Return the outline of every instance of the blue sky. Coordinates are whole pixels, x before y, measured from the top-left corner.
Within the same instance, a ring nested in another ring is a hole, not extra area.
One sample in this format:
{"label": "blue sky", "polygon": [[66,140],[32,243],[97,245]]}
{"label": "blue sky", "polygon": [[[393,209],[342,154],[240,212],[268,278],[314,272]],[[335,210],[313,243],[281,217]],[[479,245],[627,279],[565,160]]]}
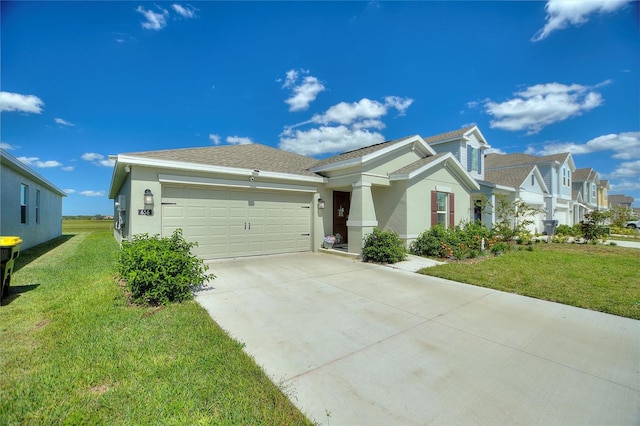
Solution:
{"label": "blue sky", "polygon": [[571,151],[578,168],[591,167],[611,183],[611,192],[631,195],[640,207],[640,39],[638,2],[610,0],[549,2],[1,2],[1,146],[69,194],[63,202],[63,214],[111,214],[113,201],[106,199],[113,168],[108,155],[139,151],[247,143],[260,143],[319,158],[390,139],[419,134],[425,137],[476,123],[493,149],[504,153],[523,152],[540,155]]}

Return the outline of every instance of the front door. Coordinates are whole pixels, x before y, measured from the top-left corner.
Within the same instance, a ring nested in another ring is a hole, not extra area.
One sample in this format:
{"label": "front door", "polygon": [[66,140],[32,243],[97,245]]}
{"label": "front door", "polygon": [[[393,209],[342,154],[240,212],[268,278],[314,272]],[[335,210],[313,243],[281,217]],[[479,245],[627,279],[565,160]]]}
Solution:
{"label": "front door", "polygon": [[340,234],[342,238],[340,243],[348,243],[348,237],[347,222],[349,214],[350,198],[350,192],[333,191],[333,235]]}

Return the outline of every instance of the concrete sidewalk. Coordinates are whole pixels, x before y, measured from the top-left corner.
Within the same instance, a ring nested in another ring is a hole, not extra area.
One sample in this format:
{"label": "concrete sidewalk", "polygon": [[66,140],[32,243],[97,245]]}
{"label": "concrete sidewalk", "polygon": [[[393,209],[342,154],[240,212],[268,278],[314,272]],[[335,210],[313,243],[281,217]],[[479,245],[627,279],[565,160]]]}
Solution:
{"label": "concrete sidewalk", "polygon": [[640,321],[633,320],[420,275],[401,270],[326,254],[305,253],[290,255],[256,257],[210,262],[211,271],[218,276],[209,289],[198,293],[197,300],[231,336],[246,344],[245,348],[302,411],[315,421],[326,425],[486,424],[639,424],[640,418]]}

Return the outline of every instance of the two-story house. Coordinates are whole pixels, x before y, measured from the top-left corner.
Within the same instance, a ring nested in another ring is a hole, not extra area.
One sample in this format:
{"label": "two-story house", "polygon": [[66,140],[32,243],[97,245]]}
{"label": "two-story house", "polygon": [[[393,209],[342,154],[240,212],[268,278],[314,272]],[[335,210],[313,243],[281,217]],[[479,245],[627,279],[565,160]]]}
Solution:
{"label": "two-story house", "polygon": [[609,208],[608,192],[610,188],[609,180],[600,180],[600,183],[598,187],[598,210],[608,210]]}
{"label": "two-story house", "polygon": [[585,214],[598,209],[598,188],[600,184],[597,173],[591,168],[583,168],[575,170],[572,186],[573,190],[574,215],[573,216],[574,223],[577,223],[584,219]]}
{"label": "two-story house", "polygon": [[540,173],[546,192],[542,186],[537,190],[544,192],[544,202],[543,207],[545,211],[544,218],[548,220],[555,219],[560,224],[573,225],[572,208],[572,179],[575,168],[575,164],[570,153],[562,153],[540,157],[521,153],[512,154],[488,154],[485,159],[485,166],[486,172],[495,171],[526,166],[536,166]]}

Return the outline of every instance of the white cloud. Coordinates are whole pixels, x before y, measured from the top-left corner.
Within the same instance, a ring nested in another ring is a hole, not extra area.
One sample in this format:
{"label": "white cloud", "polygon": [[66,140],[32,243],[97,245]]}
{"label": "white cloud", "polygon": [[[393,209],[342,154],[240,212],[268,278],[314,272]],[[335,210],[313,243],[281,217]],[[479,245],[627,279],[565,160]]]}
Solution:
{"label": "white cloud", "polygon": [[246,137],[232,136],[230,136],[226,138],[226,142],[233,145],[239,145],[252,144],[254,143],[250,138]]}
{"label": "white cloud", "polygon": [[221,142],[221,138],[219,135],[215,134],[209,134],[209,138],[214,145],[219,145]]}
{"label": "white cloud", "polygon": [[546,25],[536,33],[531,40],[535,42],[545,39],[554,31],[566,28],[570,25],[578,26],[588,22],[590,15],[595,14],[610,13],[622,7],[631,0],[584,0],[580,1],[572,0],[549,0],[545,6],[546,14]]}
{"label": "white cloud", "polygon": [[600,93],[593,91],[594,87],[599,87],[610,83],[609,79],[593,87],[576,84],[568,85],[557,83],[538,84],[527,88],[514,94],[514,98],[500,103],[489,100],[484,101],[485,111],[495,118],[490,121],[490,127],[513,131],[527,130],[527,134],[535,134],[548,125],[579,115],[596,107],[603,103],[603,99]]}
{"label": "white cloud", "polygon": [[45,103],[38,97],[34,95],[24,95],[16,93],[2,91],[0,94],[0,111],[16,111],[40,114]]}
{"label": "white cloud", "polygon": [[64,166],[66,167],[62,167],[61,170],[66,171],[72,171],[76,168],[73,166]]}
{"label": "white cloud", "polygon": [[609,194],[614,193],[622,193],[634,191],[638,191],[640,183],[636,180],[629,180],[623,179],[616,182],[610,182],[610,188]]}
{"label": "white cloud", "polygon": [[288,151],[311,156],[334,152],[341,152],[379,143],[384,141],[384,137],[380,133],[374,132],[370,132],[365,129],[351,129],[345,126],[342,125],[334,127],[322,126],[318,128],[314,128],[306,131],[289,129],[284,131],[281,135],[279,148]]}
{"label": "white cloud", "polygon": [[104,156],[100,154],[96,153],[85,153],[80,157],[84,160],[87,161],[91,161],[100,160],[104,159]]}
{"label": "white cloud", "polygon": [[[341,102],[331,107],[321,114],[316,114],[309,120],[286,128],[280,135],[280,148],[289,151],[305,155],[317,155],[347,151],[378,143],[386,140],[380,132],[371,131],[384,129],[385,125],[381,119],[393,108],[399,111],[399,115],[403,115],[414,100],[395,96],[385,97],[385,103],[365,98],[353,103]],[[310,124],[319,124],[320,127],[304,130],[296,129]]]}
{"label": "white cloud", "polygon": [[105,191],[101,191],[85,190],[78,193],[81,195],[89,197],[102,197],[106,195],[106,193]]}
{"label": "white cloud", "polygon": [[90,162],[95,165],[100,166],[109,167],[113,167],[116,161],[111,160],[100,154],[96,153],[85,153],[80,157],[84,160]]}
{"label": "white cloud", "polygon": [[176,13],[177,13],[182,17],[188,19],[196,18],[197,17],[196,13],[197,9],[190,5],[188,5],[185,7],[178,4],[172,4],[172,7]]}
{"label": "white cloud", "polygon": [[6,150],[13,150],[17,148],[18,147],[8,144],[9,143],[0,142],[0,148]]}
{"label": "white cloud", "polygon": [[506,152],[498,148],[490,148],[486,150],[485,149],[485,154],[493,154],[491,153],[498,154],[506,154]]}
{"label": "white cloud", "polygon": [[63,193],[64,192],[67,194],[73,194],[77,192],[75,189],[63,189]]}
{"label": "white cloud", "polygon": [[637,161],[622,162],[612,173],[606,174],[606,178],[613,179],[628,178],[635,179],[635,188],[636,190],[640,188],[640,160],[635,160]]}
{"label": "white cloud", "polygon": [[408,98],[404,98],[396,96],[386,96],[385,99],[385,105],[398,109],[398,115],[403,117],[406,113],[406,111],[413,102],[413,99]]}
{"label": "white cloud", "polygon": [[136,7],[136,11],[140,13],[145,17],[146,21],[141,23],[142,27],[146,29],[149,29],[158,31],[162,29],[167,26],[166,18],[169,13],[166,9],[163,9],[157,6],[161,13],[154,12],[153,10],[146,10],[141,6]]}
{"label": "white cloud", "polygon": [[308,109],[310,103],[314,101],[319,93],[327,89],[325,87],[315,76],[306,75],[298,85],[298,81],[301,73],[307,74],[310,72],[306,70],[300,70],[300,72],[294,69],[287,71],[285,82],[282,87],[292,89],[292,95],[284,101],[289,105],[289,111],[293,112],[298,111],[302,111]]}
{"label": "white cloud", "polygon": [[603,135],[590,140],[583,144],[569,142],[545,144],[542,149],[536,149],[532,145],[527,148],[526,153],[534,155],[549,155],[564,152],[568,152],[575,155],[589,154],[602,151],[614,151],[612,158],[624,160],[640,159],[640,132],[623,132],[625,133]]}
{"label": "white cloud", "polygon": [[18,157],[17,159],[26,165],[38,168],[50,168],[59,167],[63,165],[57,161],[53,160],[42,161],[37,157],[26,157]]}
{"label": "white cloud", "polygon": [[58,124],[65,126],[69,126],[72,127],[76,125],[72,123],[65,120],[61,118],[55,118],[54,121]]}
{"label": "white cloud", "polygon": [[345,125],[350,124],[359,119],[376,119],[386,114],[387,110],[385,106],[379,102],[364,98],[359,101],[352,103],[342,102],[329,108],[325,113],[319,115],[317,114],[312,117],[311,121],[315,123],[326,124],[333,122]]}

